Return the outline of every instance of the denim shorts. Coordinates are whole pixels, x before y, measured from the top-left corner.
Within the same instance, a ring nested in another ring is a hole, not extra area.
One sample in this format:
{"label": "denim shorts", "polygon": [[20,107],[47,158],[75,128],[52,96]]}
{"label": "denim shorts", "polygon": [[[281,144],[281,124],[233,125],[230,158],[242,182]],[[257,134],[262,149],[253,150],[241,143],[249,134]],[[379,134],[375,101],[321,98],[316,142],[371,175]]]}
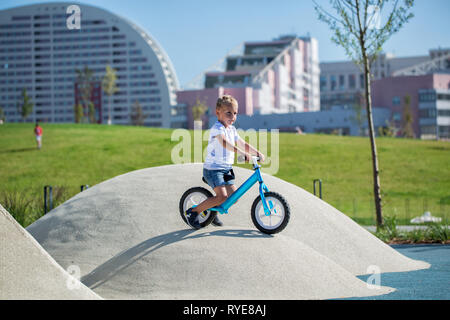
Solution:
{"label": "denim shorts", "polygon": [[203,176],[207,182],[209,186],[214,189],[216,187],[224,185],[233,185],[235,177],[232,169],[220,170],[213,170],[203,169]]}

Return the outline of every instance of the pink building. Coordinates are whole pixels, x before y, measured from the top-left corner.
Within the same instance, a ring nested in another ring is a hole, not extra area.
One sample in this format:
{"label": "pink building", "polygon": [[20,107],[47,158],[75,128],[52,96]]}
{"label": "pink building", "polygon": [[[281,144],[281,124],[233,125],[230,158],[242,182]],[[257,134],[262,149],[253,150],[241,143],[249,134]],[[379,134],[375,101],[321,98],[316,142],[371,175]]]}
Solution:
{"label": "pink building", "polygon": [[193,122],[191,109],[198,99],[203,100],[209,107],[209,115],[204,116],[205,120],[215,113],[215,103],[220,94],[231,94],[239,101],[239,113],[244,115],[282,113],[309,111],[320,111],[319,75],[318,50],[317,40],[309,37],[299,38],[295,36],[286,36],[272,41],[256,42],[245,42],[243,55],[232,55],[227,57],[225,70],[205,73],[204,89],[196,90],[178,91],[177,96],[178,104],[186,106],[187,122],[187,128],[193,128]]}
{"label": "pink building", "polygon": [[376,80],[372,82],[372,102],[374,107],[388,107],[391,111],[391,117],[395,122],[398,128],[402,127],[404,103],[406,95],[410,97],[410,105],[413,118],[413,129],[416,137],[429,138],[445,138],[449,131],[450,125],[450,74],[444,74],[435,73],[426,75],[412,76],[402,76],[392,77]]}
{"label": "pink building", "polygon": [[194,121],[192,113],[192,107],[196,105],[198,100],[208,106],[208,111],[202,116],[203,129],[208,129],[210,125],[208,121],[210,115],[215,115],[215,110],[217,99],[221,96],[225,94],[231,95],[237,99],[239,105],[238,114],[249,115],[253,114],[253,87],[230,88],[219,87],[215,88],[196,90],[177,91],[177,99],[179,104],[183,104],[186,106],[187,126],[189,129],[193,129],[193,123]]}

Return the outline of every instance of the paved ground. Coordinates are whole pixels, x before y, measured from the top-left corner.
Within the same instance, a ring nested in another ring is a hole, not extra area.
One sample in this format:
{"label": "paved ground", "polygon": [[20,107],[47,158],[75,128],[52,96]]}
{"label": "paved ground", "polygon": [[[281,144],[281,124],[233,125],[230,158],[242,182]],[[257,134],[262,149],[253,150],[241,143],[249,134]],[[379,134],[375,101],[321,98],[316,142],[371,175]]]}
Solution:
{"label": "paved ground", "polygon": [[[450,300],[450,245],[429,244],[431,245],[392,245],[398,252],[410,258],[425,261],[431,264],[431,268],[422,270],[396,273],[381,273],[381,285],[396,288],[395,292],[385,295],[363,298],[355,298],[359,300]],[[369,278],[368,274],[363,276],[358,276],[361,280],[365,281]]]}

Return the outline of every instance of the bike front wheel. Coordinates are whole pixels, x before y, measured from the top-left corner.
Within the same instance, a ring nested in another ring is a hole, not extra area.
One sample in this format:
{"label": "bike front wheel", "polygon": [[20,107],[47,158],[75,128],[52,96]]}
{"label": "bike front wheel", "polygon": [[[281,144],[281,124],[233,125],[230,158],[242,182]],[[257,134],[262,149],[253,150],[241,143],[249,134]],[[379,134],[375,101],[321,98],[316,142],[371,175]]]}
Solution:
{"label": "bike front wheel", "polygon": [[288,204],[284,197],[277,193],[273,192],[265,192],[264,195],[267,203],[271,212],[270,215],[266,215],[264,211],[263,203],[261,198],[259,195],[254,201],[251,210],[251,217],[253,222],[257,229],[264,233],[269,234],[274,234],[279,232],[283,230],[287,225],[289,221],[290,217],[290,209]]}
{"label": "bike front wheel", "polygon": [[[189,225],[186,220],[185,211],[194,206],[196,206],[208,198],[213,196],[210,191],[202,187],[195,187],[187,190],[182,196],[179,203],[179,209],[181,217],[185,223]],[[217,212],[207,210],[200,214],[199,215],[199,222],[201,227],[204,227],[210,224],[215,217]]]}

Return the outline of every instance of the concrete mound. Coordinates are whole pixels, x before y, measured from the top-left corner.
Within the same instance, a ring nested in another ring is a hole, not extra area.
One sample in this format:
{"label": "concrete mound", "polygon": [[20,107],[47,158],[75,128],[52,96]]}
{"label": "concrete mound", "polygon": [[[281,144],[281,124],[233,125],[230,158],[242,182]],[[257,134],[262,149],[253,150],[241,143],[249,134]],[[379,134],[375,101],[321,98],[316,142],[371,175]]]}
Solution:
{"label": "concrete mound", "polygon": [[[264,182],[268,185],[269,190],[281,193],[289,202],[291,210],[291,217],[288,227],[283,231],[283,235],[288,236],[303,242],[343,267],[355,275],[367,274],[371,266],[377,266],[381,273],[396,272],[404,272],[429,268],[430,264],[408,258],[386,244],[360,226],[350,218],[338,210],[319,198],[299,187],[270,175],[263,174]],[[246,200],[236,204],[236,208],[231,208],[230,213],[223,218],[224,223],[237,224],[249,227],[253,225],[250,216],[250,210],[251,204],[258,195],[258,189],[253,187]],[[253,171],[240,168],[234,170],[238,178],[235,184],[240,185]],[[242,223],[244,218],[247,223]]]}
{"label": "concrete mound", "polygon": [[1,250],[0,255],[0,300],[25,300],[38,299],[42,300],[49,299],[68,299],[70,300],[101,299],[98,295],[70,275],[59,265],[55,261],[36,241],[25,229],[21,227],[7,211],[0,204],[0,244]]}
{"label": "concrete mound", "polygon": [[[324,202],[298,187],[268,175],[263,175],[269,189],[283,194],[290,204],[292,217],[288,227],[280,234],[270,238],[257,232],[250,219],[251,204],[257,195],[257,188],[246,194],[223,218],[226,228],[210,227],[191,233],[179,216],[178,203],[183,191],[198,185],[210,188],[201,182],[202,164],[186,164],[158,167],[134,171],[103,182],[75,196],[26,228],[62,267],[77,264],[81,268],[82,282],[105,298],[181,298],[215,299],[219,298],[260,299],[321,299],[384,294],[392,289],[371,290],[353,275],[366,273],[369,266],[375,265],[383,272],[407,271],[430,267],[426,263],[409,259],[389,247],[341,213]],[[253,173],[250,169],[235,168],[238,185]],[[258,283],[272,283],[271,289],[276,287],[271,278],[280,280],[279,288],[268,292],[259,288]],[[207,281],[195,282],[202,273]],[[283,275],[272,273],[280,267]],[[260,236],[241,236],[244,232]]]}
{"label": "concrete mound", "polygon": [[382,287],[377,290],[368,289],[367,284],[354,276],[332,261],[302,243],[280,235],[272,238],[257,231],[235,227],[220,228],[222,229],[184,230],[176,231],[151,238],[119,253],[96,268],[82,278],[82,282],[104,297],[122,299],[230,299],[324,299],[340,297],[358,297],[378,295],[393,292],[392,288]]}

